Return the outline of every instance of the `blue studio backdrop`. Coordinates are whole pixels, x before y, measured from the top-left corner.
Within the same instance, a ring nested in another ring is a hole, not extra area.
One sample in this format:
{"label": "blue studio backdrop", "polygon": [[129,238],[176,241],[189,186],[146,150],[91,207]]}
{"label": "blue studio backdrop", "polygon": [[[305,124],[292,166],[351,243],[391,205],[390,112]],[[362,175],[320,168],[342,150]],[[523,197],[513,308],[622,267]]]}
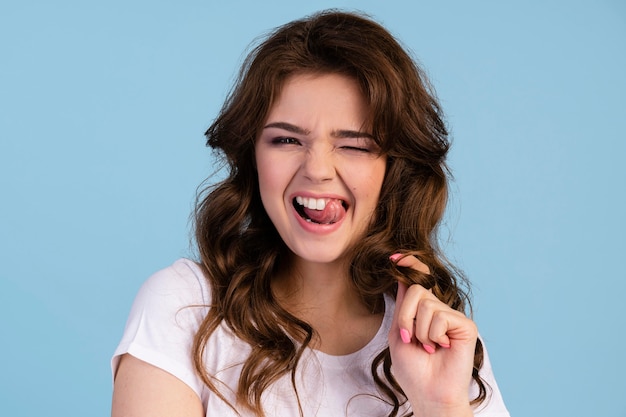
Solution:
{"label": "blue studio backdrop", "polygon": [[365,11],[391,30],[417,57],[429,75],[443,105],[454,142],[449,161],[455,179],[443,237],[448,256],[463,269],[474,284],[475,319],[488,346],[501,391],[513,416],[626,417],[626,363],[623,353],[626,325],[622,296],[626,291],[624,266],[626,155],[626,4],[620,0],[552,1],[325,1],[131,1],[27,0],[2,2],[0,9],[0,348],[0,416],[109,416],[112,386],[109,363],[137,289],[149,275],[181,256],[193,256],[189,219],[197,187],[215,168],[213,156],[204,146],[203,133],[219,110],[250,42],[273,27],[318,10],[333,7]]}

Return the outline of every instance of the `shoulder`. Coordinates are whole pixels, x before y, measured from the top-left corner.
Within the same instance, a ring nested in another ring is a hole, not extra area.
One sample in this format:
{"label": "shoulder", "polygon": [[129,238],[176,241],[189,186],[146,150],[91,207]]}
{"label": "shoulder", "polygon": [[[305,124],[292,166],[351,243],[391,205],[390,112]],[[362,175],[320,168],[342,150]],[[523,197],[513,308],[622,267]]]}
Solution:
{"label": "shoulder", "polygon": [[211,299],[209,285],[197,264],[187,259],[180,259],[168,267],[157,272],[148,278],[141,287],[132,306],[122,338],[115,352],[111,362],[113,374],[115,375],[121,356],[126,353],[168,372],[185,382],[200,395],[202,385],[195,374],[190,354],[194,337],[207,313]]}
{"label": "shoulder", "polygon": [[146,280],[137,293],[131,312],[131,316],[142,311],[149,311],[153,317],[163,317],[174,314],[181,309],[192,307],[197,310],[199,306],[206,308],[211,301],[209,284],[198,265],[189,259],[179,259],[171,265],[155,273]]}
{"label": "shoulder", "polygon": [[[487,398],[482,404],[476,407],[475,414],[476,416],[487,417],[508,417],[509,413],[506,407],[494,375],[489,355],[486,346],[485,342],[481,337],[481,341],[483,344],[483,349],[484,355],[483,360],[483,364],[479,372],[481,377],[487,385]],[[474,382],[471,387],[471,394],[470,398],[475,398],[478,392],[476,384]]]}
{"label": "shoulder", "polygon": [[[171,265],[155,273],[146,280],[139,289],[132,306],[128,325],[132,324],[133,319],[143,323],[147,321],[171,321],[174,317],[187,310],[195,311],[194,315],[204,317],[211,301],[209,284],[203,274],[199,265],[188,259],[179,259]],[[183,315],[190,315],[188,311]]]}
{"label": "shoulder", "polygon": [[208,287],[208,283],[201,270],[199,265],[188,259],[179,259],[171,265],[155,273],[146,280],[139,291],[138,298],[163,298],[188,301],[197,304],[202,304],[207,305],[210,301],[210,292]]}
{"label": "shoulder", "polygon": [[188,259],[179,259],[170,266],[155,273],[146,280],[137,294],[130,313],[128,325],[132,328],[133,324],[145,330],[146,334],[159,336],[165,339],[170,339],[174,336],[192,338],[207,312],[211,301],[209,285],[200,268],[196,263]]}

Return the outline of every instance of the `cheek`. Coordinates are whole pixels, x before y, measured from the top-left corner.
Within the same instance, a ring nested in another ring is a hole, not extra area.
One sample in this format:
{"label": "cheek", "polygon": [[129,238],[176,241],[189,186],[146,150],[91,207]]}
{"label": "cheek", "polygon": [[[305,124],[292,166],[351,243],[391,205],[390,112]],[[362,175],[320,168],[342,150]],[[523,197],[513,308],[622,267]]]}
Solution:
{"label": "cheek", "polygon": [[270,177],[269,173],[267,169],[267,165],[264,159],[257,156],[256,161],[257,178],[259,189],[260,196],[264,207],[267,209],[266,205],[267,201],[267,195],[268,189],[271,190],[271,187],[268,187],[268,182]]}
{"label": "cheek", "polygon": [[362,189],[366,191],[368,199],[373,199],[377,202],[380,195],[381,188],[384,181],[386,168],[386,163],[383,161],[376,161],[376,163],[369,167],[370,175],[366,179],[361,185]]}
{"label": "cheek", "polygon": [[267,211],[267,206],[268,202],[271,202],[270,196],[271,192],[275,188],[272,183],[271,173],[265,170],[259,166],[258,169],[258,174],[259,190],[262,202]]}
{"label": "cheek", "polygon": [[285,174],[280,164],[267,158],[257,159],[257,177],[259,184],[259,191],[263,205],[267,213],[272,217],[277,207],[283,206],[283,197],[286,186]]}
{"label": "cheek", "polygon": [[257,175],[261,188],[263,188],[263,186],[266,182],[271,180],[272,174],[272,162],[266,152],[256,149],[256,156],[255,161],[256,163]]}
{"label": "cheek", "polygon": [[257,169],[259,185],[261,190],[266,189],[264,190],[270,191],[276,188],[279,184],[281,179],[280,171],[281,170],[277,169],[277,164],[267,163],[267,161],[263,164],[258,164]]}

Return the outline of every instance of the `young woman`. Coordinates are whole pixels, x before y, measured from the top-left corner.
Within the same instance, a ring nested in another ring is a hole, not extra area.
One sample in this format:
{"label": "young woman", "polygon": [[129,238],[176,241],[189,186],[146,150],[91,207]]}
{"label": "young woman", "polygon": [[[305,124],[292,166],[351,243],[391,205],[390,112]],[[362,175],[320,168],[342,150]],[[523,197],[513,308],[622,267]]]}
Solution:
{"label": "young woman", "polygon": [[440,108],[418,66],[383,27],[360,15],[328,11],[280,27],[253,51],[244,64],[238,83],[207,133],[208,145],[220,151],[231,169],[227,179],[207,190],[198,202],[195,227],[200,261],[180,260],[151,277],[140,290],[113,362],[114,379],[113,416],[428,416],[508,416],[474,323],[465,314],[468,302],[461,278],[444,259],[437,246],[437,231],[447,200],[447,173],[444,161],[449,146]]}

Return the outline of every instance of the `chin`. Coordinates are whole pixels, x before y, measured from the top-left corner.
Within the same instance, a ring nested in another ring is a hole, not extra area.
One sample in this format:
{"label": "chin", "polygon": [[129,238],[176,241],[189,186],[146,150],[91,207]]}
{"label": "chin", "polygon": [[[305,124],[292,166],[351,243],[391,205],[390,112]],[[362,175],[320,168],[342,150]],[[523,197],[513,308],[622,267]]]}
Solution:
{"label": "chin", "polygon": [[290,248],[295,257],[305,262],[319,264],[329,264],[336,263],[345,259],[347,255],[348,250],[337,248],[338,249],[329,248],[327,243],[323,243],[316,247],[307,246],[306,248]]}

